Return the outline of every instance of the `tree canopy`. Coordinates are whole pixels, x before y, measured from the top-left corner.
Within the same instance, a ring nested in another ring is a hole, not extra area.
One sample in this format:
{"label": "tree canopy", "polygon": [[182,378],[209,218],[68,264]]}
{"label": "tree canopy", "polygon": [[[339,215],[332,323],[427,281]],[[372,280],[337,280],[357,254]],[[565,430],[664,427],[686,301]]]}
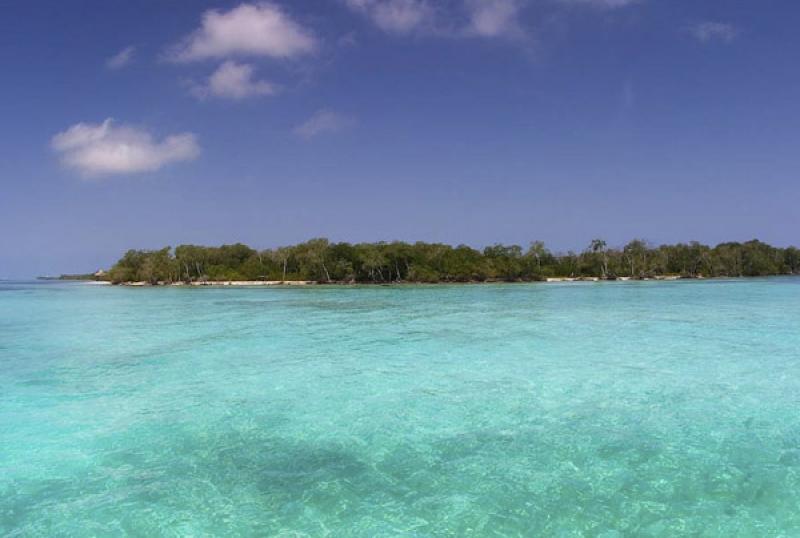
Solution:
{"label": "tree canopy", "polygon": [[716,277],[761,276],[800,273],[800,250],[794,247],[780,248],[755,240],[742,243],[728,242],[712,247],[695,242],[653,246],[638,238],[619,248],[609,248],[603,239],[593,239],[582,252],[553,253],[540,241],[534,241],[525,249],[518,245],[495,244],[480,251],[468,246],[421,242],[333,243],[323,238],[316,238],[297,245],[259,251],[239,243],[214,247],[183,245],[155,250],[130,250],[109,270],[108,277],[114,283],[137,281],[157,283],[211,281],[297,281],[365,283],[429,282],[536,281],[552,277],[647,278],[669,275],[688,277]]}

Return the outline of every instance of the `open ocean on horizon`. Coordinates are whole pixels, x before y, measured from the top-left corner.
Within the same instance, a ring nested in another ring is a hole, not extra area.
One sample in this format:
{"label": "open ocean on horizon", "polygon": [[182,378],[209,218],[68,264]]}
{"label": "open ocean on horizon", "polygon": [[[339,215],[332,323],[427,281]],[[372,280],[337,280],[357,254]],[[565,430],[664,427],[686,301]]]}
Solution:
{"label": "open ocean on horizon", "polygon": [[368,287],[246,288],[126,288],[62,282],[0,282],[0,536],[332,536],[442,536],[675,537],[800,537],[800,277],[704,281]]}

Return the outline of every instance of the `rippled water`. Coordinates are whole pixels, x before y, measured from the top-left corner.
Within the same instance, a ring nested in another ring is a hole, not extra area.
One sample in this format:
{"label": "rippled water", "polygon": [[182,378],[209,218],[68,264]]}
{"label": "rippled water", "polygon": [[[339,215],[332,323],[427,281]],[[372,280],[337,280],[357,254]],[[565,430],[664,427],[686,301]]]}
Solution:
{"label": "rippled water", "polygon": [[730,281],[278,289],[128,289],[64,283],[0,283],[0,536],[181,536],[194,535],[331,536],[800,536],[800,279],[776,279]]}

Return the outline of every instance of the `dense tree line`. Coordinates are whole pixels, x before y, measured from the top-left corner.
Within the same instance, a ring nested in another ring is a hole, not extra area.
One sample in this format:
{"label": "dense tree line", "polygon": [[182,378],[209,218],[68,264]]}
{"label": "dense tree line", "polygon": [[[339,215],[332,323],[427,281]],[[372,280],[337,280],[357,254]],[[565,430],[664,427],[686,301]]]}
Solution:
{"label": "dense tree line", "polygon": [[800,273],[800,250],[794,247],[777,248],[756,240],[741,243],[731,242],[711,247],[695,242],[650,247],[644,240],[633,240],[621,248],[609,248],[604,240],[595,239],[581,252],[552,253],[541,241],[532,242],[526,250],[517,245],[492,245],[480,251],[465,245],[453,246],[445,244],[417,242],[346,243],[334,243],[318,238],[297,245],[259,251],[242,244],[208,247],[187,245],[151,251],[130,250],[109,270],[108,277],[114,283],[142,281],[151,283],[244,280],[343,282],[375,283],[414,282],[536,281],[551,277],[648,278],[669,275],[679,275],[684,277],[759,276]]}

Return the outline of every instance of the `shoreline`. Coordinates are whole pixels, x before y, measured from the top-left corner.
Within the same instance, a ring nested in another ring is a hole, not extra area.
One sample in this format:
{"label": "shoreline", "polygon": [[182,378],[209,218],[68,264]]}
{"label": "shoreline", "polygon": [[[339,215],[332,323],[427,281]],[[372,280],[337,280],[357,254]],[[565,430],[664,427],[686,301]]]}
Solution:
{"label": "shoreline", "polygon": [[540,280],[523,280],[511,281],[505,280],[418,282],[413,281],[373,282],[332,281],[328,282],[308,281],[223,281],[185,282],[160,282],[156,284],[145,282],[124,282],[115,284],[110,282],[93,282],[97,284],[105,284],[126,287],[257,287],[283,287],[338,286],[348,287],[365,286],[439,286],[517,284],[609,283],[618,282],[655,282],[745,280],[760,278],[789,277],[797,275],[785,275],[751,276],[722,276],[716,277],[668,275],[640,278],[636,277],[620,277],[603,279],[599,277],[550,277]]}
{"label": "shoreline", "polygon": [[161,282],[154,284],[142,281],[124,282],[116,284],[110,282],[108,284],[131,287],[187,287],[228,286],[300,286],[317,285],[321,283],[313,281],[209,281],[187,282]]}

